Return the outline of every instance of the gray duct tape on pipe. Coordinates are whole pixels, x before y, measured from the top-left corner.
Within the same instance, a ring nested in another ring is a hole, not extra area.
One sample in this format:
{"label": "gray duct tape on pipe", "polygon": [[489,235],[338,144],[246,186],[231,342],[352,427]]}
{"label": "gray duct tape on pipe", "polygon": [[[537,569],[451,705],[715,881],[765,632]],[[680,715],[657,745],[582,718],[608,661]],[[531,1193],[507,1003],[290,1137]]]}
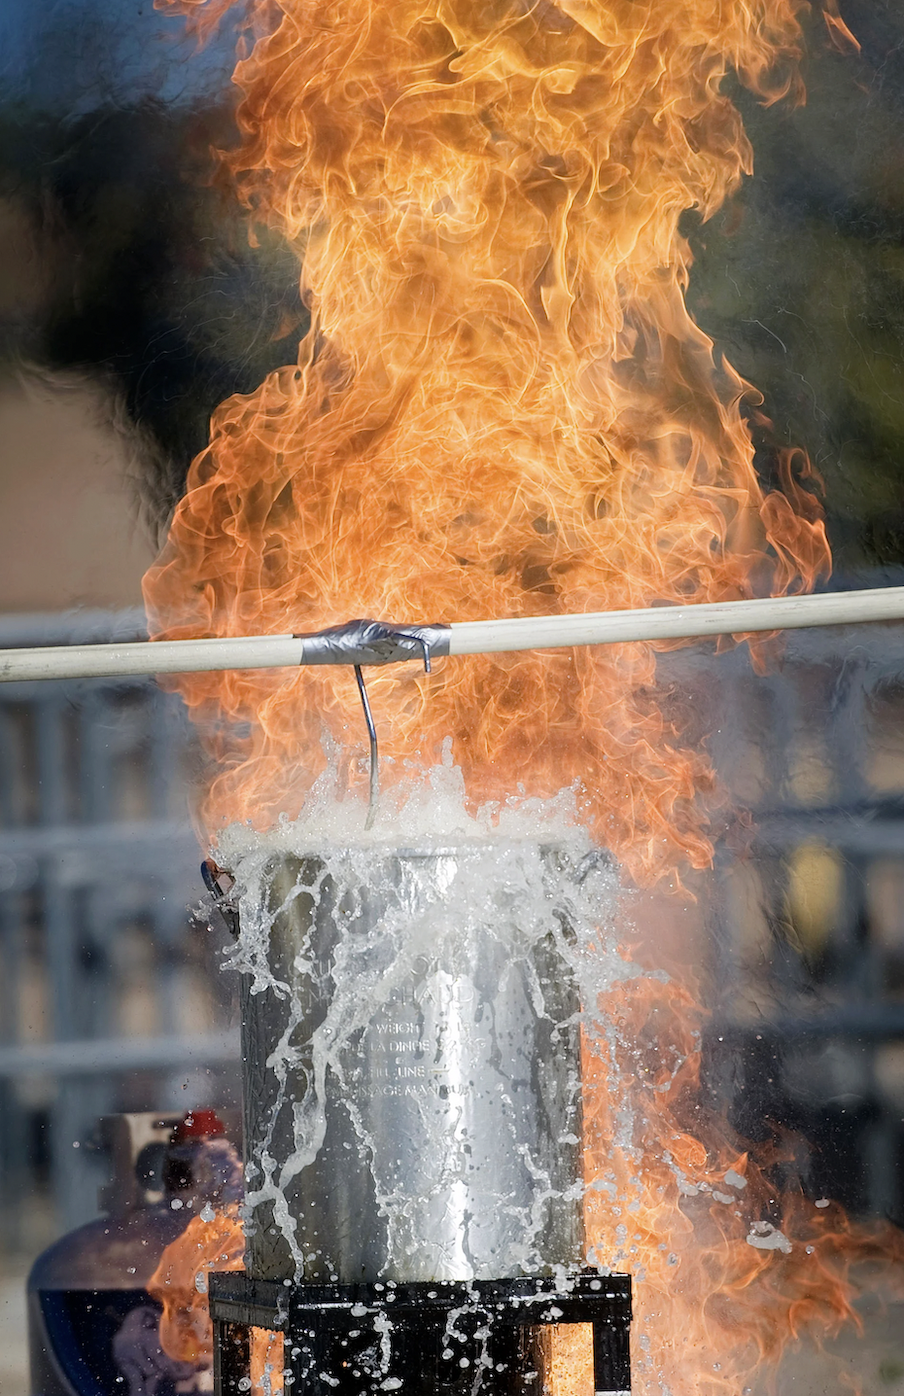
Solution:
{"label": "gray duct tape on pipe", "polygon": [[297,635],[303,646],[302,665],[329,664],[382,665],[421,658],[429,673],[431,656],[447,656],[450,651],[451,626],[439,624],[401,626],[365,619],[357,619],[319,632]]}

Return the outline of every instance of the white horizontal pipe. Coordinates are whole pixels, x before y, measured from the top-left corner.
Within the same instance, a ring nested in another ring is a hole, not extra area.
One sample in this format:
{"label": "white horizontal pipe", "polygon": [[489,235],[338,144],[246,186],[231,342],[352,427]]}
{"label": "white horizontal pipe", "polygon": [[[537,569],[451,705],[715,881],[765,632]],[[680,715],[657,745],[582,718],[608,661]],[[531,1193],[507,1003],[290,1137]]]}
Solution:
{"label": "white horizontal pipe", "polygon": [[[457,623],[448,626],[448,653],[460,655],[639,641],[685,639],[832,625],[904,620],[904,586],[868,590],[619,611]],[[290,635],[49,647],[0,650],[0,681],[23,681],[299,666],[304,663],[304,639]]]}
{"label": "white horizontal pipe", "polygon": [[125,676],[291,666],[296,667],[302,663],[303,641],[291,635],[151,642],[143,641],[117,644],[71,645],[0,650],[0,681],[22,681]]}
{"label": "white horizontal pipe", "polygon": [[449,654],[459,655],[638,641],[684,639],[812,627],[904,619],[904,587],[889,588],[680,606],[665,606],[631,610],[452,624]]}

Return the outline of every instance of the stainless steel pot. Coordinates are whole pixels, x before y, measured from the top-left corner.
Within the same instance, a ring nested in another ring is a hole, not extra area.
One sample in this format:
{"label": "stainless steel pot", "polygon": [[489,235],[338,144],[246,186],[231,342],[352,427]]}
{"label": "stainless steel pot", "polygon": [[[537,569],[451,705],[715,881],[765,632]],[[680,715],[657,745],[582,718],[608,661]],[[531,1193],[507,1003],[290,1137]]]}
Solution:
{"label": "stainless steel pot", "polygon": [[569,930],[555,891],[569,874],[568,857],[556,850],[489,840],[455,847],[274,858],[259,888],[240,903],[244,939],[254,927],[274,982],[244,980],[243,1039],[249,1272],[256,1278],[421,1281],[499,1278],[582,1263],[578,1000],[567,953]]}

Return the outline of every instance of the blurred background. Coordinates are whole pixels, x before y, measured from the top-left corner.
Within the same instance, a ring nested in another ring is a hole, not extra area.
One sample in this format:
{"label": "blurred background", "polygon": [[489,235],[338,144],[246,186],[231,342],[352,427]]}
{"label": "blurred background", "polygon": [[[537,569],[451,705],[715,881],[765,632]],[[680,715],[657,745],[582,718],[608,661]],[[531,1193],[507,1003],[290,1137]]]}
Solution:
{"label": "blurred background", "polygon": [[[253,248],[241,215],[215,180],[210,145],[231,141],[234,32],[228,26],[201,52],[147,2],[4,0],[0,31],[0,647],[141,636],[140,582],[215,404],[293,358],[305,324],[293,256],[260,230]],[[794,635],[766,677],[754,675],[745,650],[717,656],[696,647],[663,658],[664,689],[683,716],[695,711],[723,782],[716,865],[682,919],[683,952],[701,974],[713,1016],[704,1051],[706,1088],[747,1138],[794,1140],[788,1165],[813,1198],[835,1197],[856,1215],[904,1220],[904,626]],[[97,1214],[97,1191],[110,1170],[96,1122],[103,1113],[237,1104],[236,986],[217,966],[224,932],[207,928],[190,803],[202,760],[177,700],[138,680],[0,687],[0,1392],[26,1392],[22,1281],[32,1257],[53,1238]],[[832,50],[820,20],[811,22],[806,107],[765,109],[736,91],[756,153],[756,176],[710,225],[686,220],[696,259],[690,298],[697,319],[766,401],[753,425],[762,475],[770,477],[781,445],[804,445],[823,477],[837,588],[904,583],[904,13],[895,0],[844,0],[844,18],[862,45],[859,55]],[[861,1375],[877,1389],[904,1389],[904,1361],[884,1355]],[[643,912],[651,935],[673,914],[652,898]]]}

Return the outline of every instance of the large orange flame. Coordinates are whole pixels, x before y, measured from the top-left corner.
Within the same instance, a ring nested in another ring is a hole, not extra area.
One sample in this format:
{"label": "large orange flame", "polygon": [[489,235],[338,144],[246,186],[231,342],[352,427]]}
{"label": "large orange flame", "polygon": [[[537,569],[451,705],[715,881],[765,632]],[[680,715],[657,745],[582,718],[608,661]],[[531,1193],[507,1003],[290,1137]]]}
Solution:
{"label": "large orange flame", "polygon": [[[214,414],[210,447],[195,461],[164,552],[144,586],[154,634],[169,637],[311,630],[361,614],[402,621],[445,621],[728,599],[808,587],[830,562],[818,504],[789,457],[785,492],[762,492],[743,406],[759,400],[689,317],[684,298],[691,256],[678,222],[687,209],[709,218],[752,165],[738,113],[720,87],[730,69],[766,101],[798,94],[799,0],[485,0],[251,0],[250,19],[262,33],[236,71],[242,144],[224,158],[248,207],[297,247],[312,323],[297,364],[271,375],[252,396],[231,398]],[[694,801],[708,770],[664,720],[651,694],[656,663],[650,646],[633,646],[449,661],[429,680],[407,665],[372,680],[386,756],[430,760],[448,735],[473,795],[547,794],[578,781],[596,834],[637,873],[657,873],[683,854],[702,867],[711,854]],[[323,730],[358,749],[361,712],[349,673],[322,671],[197,675],[178,684],[191,707],[250,725],[250,735],[224,738],[207,812],[211,825],[241,817],[264,827],[281,813],[295,814],[323,761]],[[202,0],[157,0],[199,17]]]}
{"label": "large orange flame", "polygon": [[[723,81],[731,71],[762,100],[800,99],[801,0],[247,0],[253,44],[238,66],[240,147],[222,158],[253,217],[279,230],[297,250],[312,323],[298,360],[214,414],[210,446],[194,463],[163,554],[145,581],[152,630],[160,637],[306,631],[364,614],[399,621],[448,621],[727,599],[808,588],[830,565],[823,524],[803,456],[778,461],[782,490],[761,489],[746,417],[760,400],[689,317],[684,298],[692,258],[679,221],[688,210],[710,218],[751,169],[751,151]],[[638,978],[600,1007],[600,1023],[623,1021],[619,1038],[585,1036],[587,1228],[600,1259],[638,1276],[637,1388],[683,1396],[735,1396],[751,1372],[814,1318],[829,1329],[853,1316],[850,1263],[888,1248],[887,1238],[852,1233],[838,1211],[773,1199],[763,1174],[716,1123],[690,1118],[698,1063],[694,996]],[[683,744],[654,699],[655,655],[650,645],[448,661],[429,679],[408,668],[380,672],[372,681],[385,755],[427,765],[448,735],[474,799],[551,793],[576,782],[594,833],[638,876],[652,877],[683,859],[705,867],[711,852],[697,798],[710,779],[705,757]],[[346,752],[358,749],[360,718],[353,681],[343,670],[197,675],[177,681],[222,761],[207,801],[208,826],[245,818],[262,827],[297,811],[324,762],[324,732]],[[233,0],[156,0],[206,30]],[[832,42],[851,40],[832,4],[824,8]],[[553,1344],[551,1366],[574,1362],[565,1337]]]}

